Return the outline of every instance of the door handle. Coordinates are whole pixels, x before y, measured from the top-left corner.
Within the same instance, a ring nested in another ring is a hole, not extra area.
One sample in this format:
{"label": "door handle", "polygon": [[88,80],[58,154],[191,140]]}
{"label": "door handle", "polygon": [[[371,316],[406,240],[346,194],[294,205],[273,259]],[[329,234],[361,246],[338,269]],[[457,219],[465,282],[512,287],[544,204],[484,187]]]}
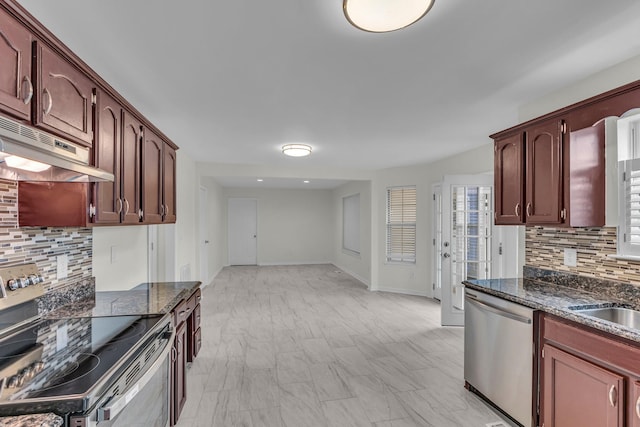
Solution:
{"label": "door handle", "polygon": [[495,306],[492,304],[476,299],[478,297],[473,297],[467,294],[465,300],[466,303],[475,304],[481,309],[488,311],[503,317],[509,318],[516,321],[523,323],[530,324],[532,323],[532,319],[520,315],[506,310],[500,307]]}

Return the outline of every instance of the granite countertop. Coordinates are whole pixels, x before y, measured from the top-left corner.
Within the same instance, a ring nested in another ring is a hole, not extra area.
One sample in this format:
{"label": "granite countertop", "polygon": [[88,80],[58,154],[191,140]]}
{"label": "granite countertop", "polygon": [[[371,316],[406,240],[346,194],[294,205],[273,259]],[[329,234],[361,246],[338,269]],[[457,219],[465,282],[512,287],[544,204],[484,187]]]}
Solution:
{"label": "granite countertop", "polygon": [[5,427],[61,427],[65,421],[61,417],[51,413],[47,413],[45,414],[39,414],[5,417],[0,418],[0,426]]}
{"label": "granite countertop", "polygon": [[575,310],[592,308],[615,307],[622,307],[640,309],[640,287],[636,291],[637,295],[632,295],[628,285],[617,287],[608,283],[606,287],[602,287],[603,291],[598,291],[599,287],[588,287],[571,286],[546,281],[539,278],[515,278],[507,279],[472,280],[463,282],[466,288],[476,290],[535,309],[544,311],[597,329],[640,343],[640,330],[626,327],[622,325],[582,314]]}
{"label": "granite countertop", "polygon": [[52,318],[71,317],[87,317],[123,315],[160,314],[168,313],[183,299],[188,297],[200,286],[201,282],[197,281],[187,282],[165,282],[143,283],[130,290],[116,291],[98,291],[84,299],[80,300],[49,313],[46,317]]}

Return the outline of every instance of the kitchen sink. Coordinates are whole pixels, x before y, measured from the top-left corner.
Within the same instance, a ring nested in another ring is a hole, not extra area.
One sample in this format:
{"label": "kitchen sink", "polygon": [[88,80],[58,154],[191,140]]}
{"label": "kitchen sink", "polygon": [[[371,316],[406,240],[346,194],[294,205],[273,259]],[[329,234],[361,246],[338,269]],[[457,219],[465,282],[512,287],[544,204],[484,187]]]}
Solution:
{"label": "kitchen sink", "polygon": [[605,308],[575,310],[581,314],[597,318],[619,324],[631,328],[640,330],[640,312],[632,309],[619,307],[609,307]]}

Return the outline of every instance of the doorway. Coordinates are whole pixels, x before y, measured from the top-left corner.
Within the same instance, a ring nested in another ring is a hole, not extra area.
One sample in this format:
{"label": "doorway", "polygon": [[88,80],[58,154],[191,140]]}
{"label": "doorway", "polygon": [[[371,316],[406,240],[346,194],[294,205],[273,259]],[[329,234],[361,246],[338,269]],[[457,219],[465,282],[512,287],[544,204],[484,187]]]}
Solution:
{"label": "doorway", "polygon": [[435,243],[433,264],[435,277],[434,282],[440,285],[441,301],[441,322],[443,326],[464,326],[464,289],[462,282],[468,279],[484,279],[492,277],[493,263],[497,249],[493,243],[493,175],[452,175],[445,177],[440,185],[434,187],[434,217]]}
{"label": "doorway", "polygon": [[208,266],[209,262],[209,250],[208,215],[208,188],[201,186],[199,190],[199,249],[200,279],[205,286],[209,283],[209,270]]}
{"label": "doorway", "polygon": [[257,265],[257,200],[245,198],[232,198],[228,200],[228,247],[229,265]]}

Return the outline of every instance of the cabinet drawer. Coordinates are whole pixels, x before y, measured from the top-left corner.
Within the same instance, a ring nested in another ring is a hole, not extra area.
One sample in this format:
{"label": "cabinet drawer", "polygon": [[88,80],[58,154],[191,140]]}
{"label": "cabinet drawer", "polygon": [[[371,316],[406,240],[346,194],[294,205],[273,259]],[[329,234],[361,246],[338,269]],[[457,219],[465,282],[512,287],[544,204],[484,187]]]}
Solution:
{"label": "cabinet drawer", "polygon": [[189,297],[187,304],[187,308],[190,314],[194,311],[196,307],[199,303],[201,298],[201,291],[202,290],[198,289]]}
{"label": "cabinet drawer", "polygon": [[187,306],[187,302],[186,300],[182,300],[175,308],[173,312],[174,314],[174,324],[176,328],[178,327],[187,320],[188,316]]}

